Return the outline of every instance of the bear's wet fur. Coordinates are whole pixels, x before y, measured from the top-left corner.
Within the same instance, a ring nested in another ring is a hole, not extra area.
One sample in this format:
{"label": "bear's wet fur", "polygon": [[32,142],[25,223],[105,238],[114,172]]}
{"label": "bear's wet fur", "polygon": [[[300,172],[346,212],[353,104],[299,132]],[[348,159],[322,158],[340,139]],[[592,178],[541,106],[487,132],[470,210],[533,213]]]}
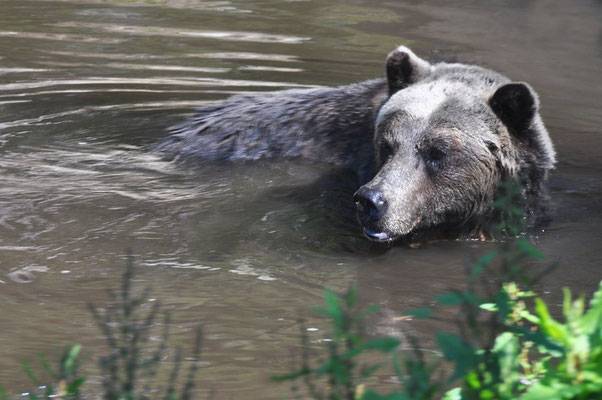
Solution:
{"label": "bear's wet fur", "polygon": [[530,212],[535,212],[543,196],[543,185],[555,161],[555,153],[548,133],[540,117],[538,97],[528,84],[511,81],[502,75],[478,66],[455,63],[431,64],[401,45],[387,56],[387,77],[334,88],[298,89],[248,95],[238,95],[214,105],[201,108],[197,116],[172,129],[172,134],[157,147],[169,159],[193,157],[211,160],[251,160],[280,157],[301,157],[355,170],[359,178],[359,188],[354,197],[358,210],[358,219],[366,236],[374,241],[419,240],[434,237],[478,236],[495,213],[492,205],[496,191],[502,181],[516,179],[520,181]]}
{"label": "bear's wet fur", "polygon": [[387,81],[382,78],[355,84],[333,88],[299,89],[236,96],[214,105],[201,108],[198,115],[172,129],[172,135],[158,147],[168,158],[197,157],[209,160],[256,160],[264,158],[297,157],[320,161],[355,170],[364,182],[369,178],[373,167],[372,140],[374,133],[374,123],[378,111],[388,97]]}

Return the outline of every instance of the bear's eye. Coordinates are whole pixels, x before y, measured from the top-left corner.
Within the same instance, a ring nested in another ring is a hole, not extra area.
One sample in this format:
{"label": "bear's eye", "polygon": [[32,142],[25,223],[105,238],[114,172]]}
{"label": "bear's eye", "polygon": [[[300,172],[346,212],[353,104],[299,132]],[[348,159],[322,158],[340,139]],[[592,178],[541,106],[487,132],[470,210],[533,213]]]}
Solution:
{"label": "bear's eye", "polygon": [[441,160],[445,157],[446,153],[445,153],[444,149],[439,146],[434,146],[435,145],[428,147],[428,148],[425,153],[425,157],[427,161],[433,162],[437,162]]}
{"label": "bear's eye", "polygon": [[393,155],[394,151],[393,147],[387,141],[383,140],[380,144],[380,158],[382,162],[386,161]]}
{"label": "bear's eye", "polygon": [[490,152],[493,153],[497,152],[499,150],[498,146],[494,143],[490,141],[486,140],[484,142]]}

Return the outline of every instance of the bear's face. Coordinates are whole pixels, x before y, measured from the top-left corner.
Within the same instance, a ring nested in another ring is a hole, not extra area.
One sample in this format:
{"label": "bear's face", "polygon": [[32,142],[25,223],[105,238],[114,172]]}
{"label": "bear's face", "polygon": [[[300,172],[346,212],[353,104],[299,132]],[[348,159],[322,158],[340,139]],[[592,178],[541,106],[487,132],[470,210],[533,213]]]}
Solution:
{"label": "bear's face", "polygon": [[406,58],[410,61],[404,73],[406,82],[397,89],[381,109],[377,118],[374,148],[377,172],[373,179],[357,191],[355,197],[358,209],[358,218],[367,238],[378,241],[389,241],[404,237],[428,237],[430,232],[437,232],[439,236],[467,233],[491,213],[494,195],[502,179],[524,173],[532,175],[538,168],[542,179],[555,160],[551,144],[537,112],[537,97],[526,84],[511,83],[503,76],[482,68],[457,64],[440,64],[433,66],[420,59],[416,64],[420,70],[413,82],[407,71],[412,71],[411,61],[414,56],[411,52]]}

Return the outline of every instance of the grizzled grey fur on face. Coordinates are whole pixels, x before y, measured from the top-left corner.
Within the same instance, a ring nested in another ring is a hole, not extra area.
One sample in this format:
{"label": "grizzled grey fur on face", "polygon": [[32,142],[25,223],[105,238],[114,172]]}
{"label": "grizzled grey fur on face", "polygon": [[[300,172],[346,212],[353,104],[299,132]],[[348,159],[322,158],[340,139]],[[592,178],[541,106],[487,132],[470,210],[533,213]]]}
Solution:
{"label": "grizzled grey fur on face", "polygon": [[524,193],[531,205],[539,200],[544,180],[556,161],[551,141],[538,113],[539,100],[528,84],[511,82],[506,77],[481,67],[459,64],[442,63],[431,65],[417,57],[407,48],[398,48],[396,52],[404,54],[416,77],[393,95],[380,110],[375,122],[376,128],[373,142],[377,172],[373,179],[359,189],[355,196],[358,207],[358,216],[367,237],[379,241],[389,241],[401,237],[456,236],[463,234],[475,234],[493,213],[492,206],[494,195],[501,181],[510,178],[518,178],[522,181]]}
{"label": "grizzled grey fur on face", "polygon": [[453,237],[464,234],[474,235],[493,213],[492,203],[496,188],[503,179],[521,178],[525,194],[532,205],[538,202],[548,170],[555,164],[555,155],[550,139],[538,113],[539,100],[528,84],[511,82],[508,78],[489,70],[471,65],[442,63],[431,64],[415,55],[407,48],[401,46],[389,54],[387,61],[387,79],[378,79],[341,87],[297,90],[237,96],[212,106],[201,108],[197,116],[173,129],[173,134],[156,148],[170,158],[192,156],[212,160],[252,160],[277,157],[301,157],[330,163],[355,170],[362,185],[354,196],[358,217],[364,233],[370,240],[387,241],[402,239],[419,240],[431,237]]}

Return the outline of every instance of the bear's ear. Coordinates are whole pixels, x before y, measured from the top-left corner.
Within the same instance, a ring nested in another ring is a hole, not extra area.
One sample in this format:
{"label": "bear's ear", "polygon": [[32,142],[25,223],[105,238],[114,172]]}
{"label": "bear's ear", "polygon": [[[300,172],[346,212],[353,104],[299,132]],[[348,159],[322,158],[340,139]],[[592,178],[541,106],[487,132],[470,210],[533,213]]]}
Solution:
{"label": "bear's ear", "polygon": [[537,96],[527,83],[517,82],[513,82],[500,86],[489,99],[489,104],[493,111],[512,133],[516,135],[520,135],[524,133],[526,128],[528,128],[538,111],[539,103]]}
{"label": "bear's ear", "polygon": [[404,46],[399,46],[387,56],[386,70],[389,90],[389,95],[392,95],[399,90],[423,78],[430,73],[431,68],[431,64],[415,55],[411,50]]}

